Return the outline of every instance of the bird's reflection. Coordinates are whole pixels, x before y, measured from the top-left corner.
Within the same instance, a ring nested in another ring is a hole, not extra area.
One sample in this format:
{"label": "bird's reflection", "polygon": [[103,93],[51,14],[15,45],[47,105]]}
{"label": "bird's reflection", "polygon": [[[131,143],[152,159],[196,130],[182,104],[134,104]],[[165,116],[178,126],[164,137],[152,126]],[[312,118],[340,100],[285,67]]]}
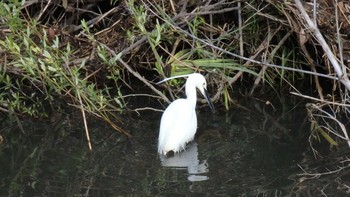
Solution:
{"label": "bird's reflection", "polygon": [[162,156],[160,157],[161,163],[161,165],[165,167],[169,167],[174,169],[181,170],[187,169],[188,173],[189,173],[188,180],[191,181],[202,181],[207,180],[210,178],[204,174],[210,170],[208,168],[209,166],[206,160],[200,162],[198,158],[198,152],[197,143],[193,142],[187,146],[186,150],[185,150],[170,157]]}

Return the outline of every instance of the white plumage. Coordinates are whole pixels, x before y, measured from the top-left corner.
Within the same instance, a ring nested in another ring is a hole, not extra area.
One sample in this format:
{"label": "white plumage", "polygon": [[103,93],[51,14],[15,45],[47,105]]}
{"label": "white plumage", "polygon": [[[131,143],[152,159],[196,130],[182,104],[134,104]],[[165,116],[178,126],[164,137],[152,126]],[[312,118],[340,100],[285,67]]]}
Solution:
{"label": "white plumage", "polygon": [[193,140],[197,129],[197,118],[195,109],[197,100],[196,87],[201,92],[208,102],[211,109],[214,111],[214,108],[207,93],[207,85],[205,77],[198,73],[194,73],[186,76],[188,76],[185,87],[186,95],[186,99],[178,99],[171,103],[168,107],[164,112],[161,119],[159,135],[158,142],[158,153],[165,155],[170,151],[178,152],[184,149],[187,143]]}

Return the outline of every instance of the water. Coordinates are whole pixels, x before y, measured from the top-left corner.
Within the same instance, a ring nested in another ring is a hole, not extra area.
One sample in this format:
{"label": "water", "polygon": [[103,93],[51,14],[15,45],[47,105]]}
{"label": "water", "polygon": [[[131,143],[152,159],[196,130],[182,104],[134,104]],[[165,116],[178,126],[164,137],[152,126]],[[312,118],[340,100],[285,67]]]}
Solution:
{"label": "water", "polygon": [[274,106],[252,100],[241,101],[241,106],[225,113],[219,109],[217,114],[212,114],[208,108],[199,109],[198,115],[199,125],[195,141],[188,146],[186,151],[171,158],[160,158],[157,154],[157,142],[159,122],[161,113],[152,111],[137,115],[129,115],[123,127],[133,135],[132,139],[123,138],[109,127],[97,120],[89,120],[90,132],[92,137],[94,152],[88,152],[79,113],[54,118],[48,122],[40,122],[22,121],[23,133],[17,125],[9,125],[3,120],[1,134],[6,140],[1,146],[1,172],[0,196],[105,196],[128,195],[145,196],[164,195],[181,196],[186,195],[209,196],[320,196],[323,192],[329,196],[346,196],[348,191],[347,186],[348,174],[346,169],[340,173],[314,178],[308,175],[300,175],[304,169],[314,173],[337,166],[336,159],[344,161],[348,152],[342,152],[333,157],[328,157],[327,163],[323,158],[314,159],[307,140],[309,133],[304,104],[297,103]]}

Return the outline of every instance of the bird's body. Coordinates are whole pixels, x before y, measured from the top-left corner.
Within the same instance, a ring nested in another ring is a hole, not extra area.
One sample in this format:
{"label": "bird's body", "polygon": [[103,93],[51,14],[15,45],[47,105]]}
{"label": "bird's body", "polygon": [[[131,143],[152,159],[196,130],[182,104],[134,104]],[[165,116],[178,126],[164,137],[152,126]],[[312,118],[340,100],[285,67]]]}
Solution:
{"label": "bird's body", "polygon": [[[178,99],[171,104],[164,113],[161,119],[160,131],[170,131],[168,132],[160,132],[159,135],[158,153],[165,154],[170,151],[178,152],[185,148],[187,142],[192,141],[196,132],[197,126],[197,118],[195,110],[191,104],[185,99]],[[179,110],[182,108],[186,110]],[[172,120],[177,120],[176,122]]]}
{"label": "bird's body", "polygon": [[197,129],[197,118],[195,109],[197,100],[196,88],[198,88],[203,95],[204,95],[213,111],[214,109],[207,94],[206,89],[206,83],[205,79],[202,75],[197,73],[192,73],[194,74],[190,74],[185,86],[187,99],[178,99],[171,103],[168,107],[164,112],[162,116],[161,121],[158,142],[158,153],[161,154],[166,155],[169,151],[178,152],[184,149],[187,143],[193,140]]}

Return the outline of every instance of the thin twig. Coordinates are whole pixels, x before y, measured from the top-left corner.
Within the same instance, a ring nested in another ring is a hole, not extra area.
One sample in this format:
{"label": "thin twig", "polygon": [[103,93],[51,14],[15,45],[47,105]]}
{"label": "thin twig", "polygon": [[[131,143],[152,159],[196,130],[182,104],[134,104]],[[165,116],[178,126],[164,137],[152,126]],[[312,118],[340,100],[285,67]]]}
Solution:
{"label": "thin twig", "polygon": [[138,113],[138,111],[150,110],[158,112],[164,112],[164,110],[162,110],[150,107],[142,107],[144,108],[140,108],[132,109]]}
{"label": "thin twig", "polygon": [[243,56],[244,54],[244,50],[243,45],[244,47],[243,38],[243,27],[242,12],[241,1],[239,1],[238,4],[238,17],[239,33],[239,41],[240,55]]}
{"label": "thin twig", "polygon": [[169,99],[161,92],[158,90],[152,85],[143,77],[137,72],[133,70],[130,66],[121,59],[118,59],[119,62],[131,73],[137,78],[140,80],[146,85],[150,88],[156,93],[164,99],[167,103],[171,103]]}
{"label": "thin twig", "polygon": [[191,13],[181,13],[180,15],[184,17],[185,16],[191,16],[206,15],[216,14],[220,14],[233,11],[235,10],[239,10],[239,7],[233,7],[229,8],[226,8],[218,10],[210,11],[206,11]]}
{"label": "thin twig", "polygon": [[43,10],[39,13],[39,16],[35,19],[39,21],[40,21],[41,16],[42,16],[47,9],[50,4],[51,4],[51,0],[48,0],[47,4],[46,5]]}
{"label": "thin twig", "polygon": [[[74,88],[76,93],[78,97],[79,103],[79,107],[81,111],[83,118],[84,127],[87,140],[89,149],[90,151],[92,150],[92,146],[89,133],[88,127],[86,119],[85,111],[83,102],[81,97],[79,88],[78,87],[77,79],[76,78],[73,82],[72,80]],[[71,71],[69,67],[70,66],[66,66],[67,69],[71,75],[72,76],[73,76]]]}
{"label": "thin twig", "polygon": [[[104,18],[109,15],[114,13],[118,11],[119,9],[120,8],[116,7],[111,9],[105,13],[94,18],[86,22],[86,23],[89,27],[93,27],[91,26],[95,25]],[[69,31],[68,32],[68,33],[72,33],[76,31],[80,30],[84,27],[81,25],[83,24],[79,25]]]}
{"label": "thin twig", "polygon": [[345,107],[350,107],[350,105],[349,104],[345,104],[337,102],[329,101],[313,97],[305,95],[295,92],[290,92],[290,94],[297,96],[299,96],[307,99],[314,100],[314,101],[323,103],[328,104],[340,106]]}
{"label": "thin twig", "polygon": [[80,94],[80,90],[77,89],[77,86],[75,86],[76,92],[79,100],[80,108],[83,118],[84,127],[87,140],[89,149],[90,151],[92,150],[92,146],[91,142],[88,128],[86,118],[85,111],[84,109],[82,100]]}
{"label": "thin twig", "polygon": [[[320,173],[310,173],[305,170],[298,164],[298,167],[305,173],[297,174],[299,176],[305,176],[320,177],[320,176],[332,174],[337,173],[345,169],[350,167],[350,164],[347,165],[343,167],[340,167],[336,170]],[[348,159],[344,161],[342,162],[349,162],[350,160]]]}

